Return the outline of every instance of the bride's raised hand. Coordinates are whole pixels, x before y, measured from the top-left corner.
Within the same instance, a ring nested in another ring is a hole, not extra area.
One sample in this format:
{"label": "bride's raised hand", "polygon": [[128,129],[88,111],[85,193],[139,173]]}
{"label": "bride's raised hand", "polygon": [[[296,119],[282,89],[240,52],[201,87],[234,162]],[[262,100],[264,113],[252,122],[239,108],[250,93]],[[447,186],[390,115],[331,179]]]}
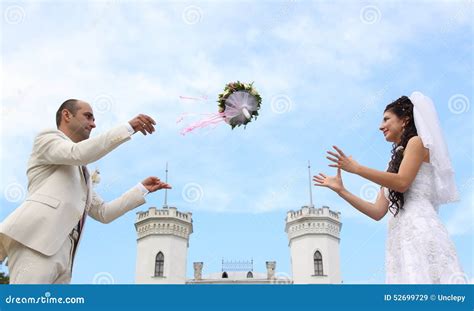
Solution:
{"label": "bride's raised hand", "polygon": [[318,175],[313,176],[313,181],[316,183],[313,185],[317,186],[326,187],[338,193],[344,189],[344,187],[341,175],[341,169],[339,168],[338,167],[336,176],[326,176],[325,174],[321,173]]}
{"label": "bride's raised hand", "polygon": [[351,173],[357,173],[359,166],[358,162],[353,159],[352,156],[346,156],[343,151],[336,146],[332,147],[338,152],[336,153],[330,151],[326,151],[330,156],[325,157],[336,164],[331,164],[328,166],[339,168]]}

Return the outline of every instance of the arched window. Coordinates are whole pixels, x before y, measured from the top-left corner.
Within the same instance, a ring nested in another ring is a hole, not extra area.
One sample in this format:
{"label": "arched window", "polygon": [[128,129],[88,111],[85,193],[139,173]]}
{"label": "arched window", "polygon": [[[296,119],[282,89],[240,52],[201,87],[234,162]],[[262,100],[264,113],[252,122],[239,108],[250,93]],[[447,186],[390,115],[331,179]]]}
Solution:
{"label": "arched window", "polygon": [[253,278],[253,273],[249,271],[247,274],[247,278]]}
{"label": "arched window", "polygon": [[162,277],[164,273],[164,256],[162,252],[161,251],[156,255],[155,264],[155,277]]}
{"label": "arched window", "polygon": [[228,278],[228,276],[227,272],[223,272],[222,277],[223,278]]}
{"label": "arched window", "polygon": [[314,274],[318,276],[322,276],[323,274],[323,264],[321,252],[317,251],[314,253]]}

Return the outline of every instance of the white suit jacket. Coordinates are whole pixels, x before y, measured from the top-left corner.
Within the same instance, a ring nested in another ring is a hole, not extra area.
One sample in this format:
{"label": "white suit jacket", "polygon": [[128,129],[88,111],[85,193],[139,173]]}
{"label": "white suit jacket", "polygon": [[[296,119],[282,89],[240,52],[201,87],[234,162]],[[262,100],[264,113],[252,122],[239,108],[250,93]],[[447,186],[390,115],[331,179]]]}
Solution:
{"label": "white suit jacket", "polygon": [[6,254],[3,245],[6,236],[19,242],[45,255],[50,256],[56,253],[65,241],[72,230],[78,223],[85,211],[91,217],[103,223],[108,223],[132,209],[145,203],[144,195],[138,187],[134,187],[115,200],[105,203],[92,189],[90,178],[86,180],[81,167],[98,160],[127,140],[131,137],[126,125],[122,125],[95,137],[76,143],[72,142],[64,133],[58,130],[47,130],[40,133],[35,139],[33,149],[28,164],[27,174],[28,180],[28,195],[25,201],[6,218],[0,225],[0,261],[4,261]]}

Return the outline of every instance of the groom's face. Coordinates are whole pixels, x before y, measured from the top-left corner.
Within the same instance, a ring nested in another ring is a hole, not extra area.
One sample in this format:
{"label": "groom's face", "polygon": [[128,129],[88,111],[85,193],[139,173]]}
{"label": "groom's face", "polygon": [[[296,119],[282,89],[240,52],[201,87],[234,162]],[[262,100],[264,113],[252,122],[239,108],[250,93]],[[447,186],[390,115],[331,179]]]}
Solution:
{"label": "groom's face", "polygon": [[70,120],[69,127],[70,129],[75,135],[78,139],[78,142],[89,138],[92,129],[96,127],[95,120],[91,106],[87,102],[80,101],[76,104],[78,108],[75,114]]}

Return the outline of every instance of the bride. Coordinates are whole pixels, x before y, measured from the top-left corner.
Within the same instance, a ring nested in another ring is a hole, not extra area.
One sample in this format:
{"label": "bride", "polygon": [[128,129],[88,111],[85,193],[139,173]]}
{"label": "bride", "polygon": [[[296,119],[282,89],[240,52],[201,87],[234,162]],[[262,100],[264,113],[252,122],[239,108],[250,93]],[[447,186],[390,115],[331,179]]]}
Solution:
{"label": "bride", "polygon": [[[336,146],[334,152],[328,151],[328,159],[334,163],[329,166],[338,168],[336,176],[327,176],[322,173],[313,177],[316,186],[328,187],[361,212],[375,220],[381,220],[390,210],[391,214],[388,226],[385,266],[386,270],[386,283],[399,283],[426,284],[467,282],[459,263],[454,245],[438,215],[438,205],[458,200],[458,195],[454,179],[454,174],[437,115],[431,99],[419,92],[415,92],[409,97],[403,96],[386,107],[380,128],[386,141],[393,143],[392,153],[387,172],[375,170],[361,165]],[[381,189],[374,203],[368,202],[356,196],[345,189],[341,176],[341,169],[360,176],[380,185]]]}

